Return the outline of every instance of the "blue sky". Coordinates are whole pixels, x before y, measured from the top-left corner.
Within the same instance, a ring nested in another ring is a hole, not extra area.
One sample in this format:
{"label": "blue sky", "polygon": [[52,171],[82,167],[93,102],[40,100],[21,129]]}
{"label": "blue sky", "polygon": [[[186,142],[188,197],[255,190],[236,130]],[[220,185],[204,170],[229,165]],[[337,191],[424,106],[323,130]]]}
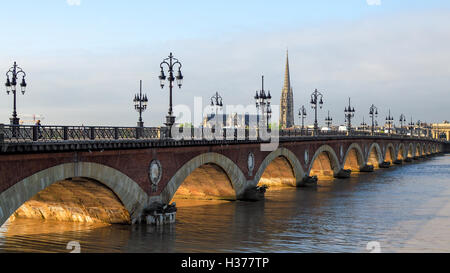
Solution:
{"label": "blue sky", "polygon": [[[382,0],[380,5],[368,5],[367,0],[319,1],[138,1],[81,0],[79,5],[69,5],[67,0],[26,0],[2,1],[0,22],[3,27],[0,48],[0,69],[7,70],[15,59],[29,73],[29,94],[19,97],[19,113],[42,114],[50,124],[81,124],[134,125],[136,116],[128,100],[137,90],[139,78],[144,80],[144,87],[150,98],[150,109],[143,115],[148,125],[161,125],[167,106],[167,92],[158,89],[159,62],[171,51],[184,63],[186,80],[183,89],[175,94],[175,103],[193,104],[193,95],[203,96],[206,102],[217,91],[222,93],[226,103],[252,103],[251,96],[258,87],[261,73],[266,75],[267,84],[278,101],[282,85],[285,51],[289,47],[296,108],[308,102],[308,93],[315,88],[328,90],[326,107],[339,123],[343,122],[343,110],[347,96],[352,96],[356,109],[361,109],[360,120],[372,102],[379,104],[381,108],[397,108],[394,115],[413,115],[423,120],[438,121],[449,117],[448,102],[448,59],[450,1]],[[0,96],[0,122],[7,122],[11,111],[11,99],[3,91]],[[367,73],[373,73],[373,77],[367,77]]]}

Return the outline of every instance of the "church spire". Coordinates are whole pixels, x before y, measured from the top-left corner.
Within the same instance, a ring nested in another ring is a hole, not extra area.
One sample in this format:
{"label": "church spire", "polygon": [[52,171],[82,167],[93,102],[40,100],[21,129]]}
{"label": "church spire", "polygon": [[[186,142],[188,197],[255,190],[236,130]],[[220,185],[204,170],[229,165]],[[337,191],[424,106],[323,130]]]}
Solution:
{"label": "church spire", "polygon": [[284,88],[282,89],[286,90],[290,90],[290,75],[289,66],[289,62],[288,49],[286,52],[286,64],[285,71]]}
{"label": "church spire", "polygon": [[280,124],[281,128],[289,128],[294,126],[293,101],[293,92],[290,81],[289,60],[288,51],[287,49],[286,54],[286,63],[285,72],[284,83],[281,96],[280,111]]}

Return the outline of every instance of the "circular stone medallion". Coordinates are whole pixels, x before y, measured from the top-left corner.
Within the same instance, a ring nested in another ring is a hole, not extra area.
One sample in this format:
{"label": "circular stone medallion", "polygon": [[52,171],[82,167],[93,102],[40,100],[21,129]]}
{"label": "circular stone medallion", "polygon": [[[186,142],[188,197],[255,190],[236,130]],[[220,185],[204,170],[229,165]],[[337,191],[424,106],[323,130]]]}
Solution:
{"label": "circular stone medallion", "polygon": [[162,169],[160,161],[155,159],[151,161],[149,169],[149,177],[153,185],[157,185],[160,182],[162,174]]}

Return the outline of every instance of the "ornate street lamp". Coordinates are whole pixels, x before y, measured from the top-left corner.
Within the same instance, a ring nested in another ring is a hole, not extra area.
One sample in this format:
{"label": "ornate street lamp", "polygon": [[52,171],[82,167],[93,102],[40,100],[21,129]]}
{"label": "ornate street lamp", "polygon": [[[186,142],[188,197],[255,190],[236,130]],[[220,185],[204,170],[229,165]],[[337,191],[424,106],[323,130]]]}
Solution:
{"label": "ornate street lamp", "polygon": [[304,121],[307,115],[306,109],[304,105],[303,104],[299,110],[299,113],[298,114],[301,119],[301,125],[302,123],[301,131],[303,135],[304,127]]}
{"label": "ornate street lamp", "polygon": [[[171,138],[172,136],[171,129],[175,122],[175,118],[173,115],[172,94],[173,84],[176,79],[179,88],[181,88],[183,79],[184,78],[181,72],[182,65],[177,59],[173,57],[172,53],[170,53],[169,57],[163,60],[160,65],[161,73],[159,77],[161,88],[164,88],[165,82],[167,78],[169,85],[170,96],[168,116],[166,116],[166,121],[165,125],[169,128],[168,137]],[[163,67],[167,65],[169,77],[166,77]],[[174,74],[174,68],[178,65],[178,72],[175,78]]]}
{"label": "ornate street lamp", "polygon": [[[254,98],[255,100],[257,109],[259,115],[259,109],[261,109],[261,115],[262,119],[264,119],[266,115],[266,123],[267,129],[269,126],[269,120],[271,116],[272,112],[270,104],[271,102],[271,95],[269,90],[267,94],[266,95],[264,88],[264,76],[262,76],[262,88],[260,91],[256,91],[256,94]],[[258,120],[258,129],[259,127],[259,118]]]}
{"label": "ornate street lamp", "polygon": [[330,118],[330,111],[328,111],[328,115],[325,119],[325,123],[327,126],[327,127],[331,129],[332,122],[333,120],[331,116]]}
{"label": "ornate street lamp", "polygon": [[411,118],[411,122],[408,124],[409,126],[411,137],[413,136],[413,132],[415,124],[413,121],[412,116]]}
{"label": "ornate street lamp", "polygon": [[317,117],[318,105],[322,110],[323,102],[323,94],[321,93],[316,89],[315,90],[311,95],[311,101],[310,101],[312,109],[316,110],[315,111],[314,133],[316,136],[318,133],[318,122]]}
{"label": "ornate street lamp", "polygon": [[17,66],[16,62],[14,62],[13,66],[6,73],[6,75],[7,79],[5,84],[6,88],[6,91],[8,95],[12,92],[13,96],[13,111],[12,118],[10,118],[10,123],[13,125],[19,125],[19,118],[17,118],[17,113],[16,108],[17,100],[16,96],[17,86],[17,79],[19,75],[22,75],[22,80],[20,84],[21,90],[21,92],[24,96],[26,89],[27,85],[25,81],[26,74],[21,68]]}
{"label": "ornate street lamp", "polygon": [[394,120],[394,119],[391,115],[391,113],[389,109],[389,114],[386,118],[386,123],[388,126],[388,132],[389,136],[391,134],[391,130]]}
{"label": "ornate street lamp", "polygon": [[400,119],[399,122],[400,120],[401,130],[401,134],[403,134],[404,125],[406,122],[406,116],[403,114],[400,115]]}
{"label": "ornate street lamp", "polygon": [[371,130],[371,134],[374,135],[375,122],[375,118],[379,117],[378,116],[378,110],[376,106],[372,104],[369,110],[369,114],[371,118],[372,122]]}
{"label": "ornate street lamp", "polygon": [[363,131],[366,131],[368,127],[367,123],[365,123],[365,120],[363,115],[363,121],[360,125],[363,129]]}
{"label": "ornate street lamp", "polygon": [[[215,118],[216,124],[217,126],[218,118],[218,109],[222,107],[223,107],[223,100],[221,96],[220,96],[218,92],[216,92],[214,96],[211,97],[211,107],[214,107],[215,109]],[[222,120],[223,122],[223,119]]]}
{"label": "ornate street lamp", "polygon": [[142,94],[142,79],[140,82],[140,90],[139,94],[136,94],[133,100],[135,109],[139,114],[139,121],[137,122],[137,126],[142,128],[143,126],[144,128],[144,123],[142,119],[142,112],[144,112],[147,108],[148,100],[146,94]]}
{"label": "ornate street lamp", "polygon": [[354,106],[352,109],[351,105],[351,101],[349,97],[349,104],[347,108],[346,106],[344,111],[345,115],[345,119],[347,122],[347,128],[348,134],[351,134],[352,125],[351,124],[351,120],[354,116],[355,111]]}
{"label": "ornate street lamp", "polygon": [[422,135],[422,129],[421,125],[422,123],[419,119],[416,124],[418,129],[418,136],[421,137]]}

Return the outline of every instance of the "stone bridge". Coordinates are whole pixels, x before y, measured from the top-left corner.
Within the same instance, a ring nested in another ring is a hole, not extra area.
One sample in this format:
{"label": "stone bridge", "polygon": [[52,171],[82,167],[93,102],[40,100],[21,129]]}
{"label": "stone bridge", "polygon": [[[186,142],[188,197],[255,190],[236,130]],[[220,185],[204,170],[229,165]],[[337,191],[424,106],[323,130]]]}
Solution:
{"label": "stone bridge", "polygon": [[[129,214],[130,222],[140,219],[144,209],[154,202],[169,204],[176,195],[182,198],[222,199],[243,200],[247,190],[262,184],[273,186],[303,186],[308,177],[317,176],[319,181],[336,177],[345,177],[342,170],[351,170],[352,172],[371,171],[394,164],[413,161],[443,152],[448,148],[446,143],[435,140],[395,136],[299,136],[294,137],[280,137],[278,148],[273,151],[261,151],[261,143],[256,140],[216,140],[212,141],[200,140],[118,140],[98,141],[94,140],[78,141],[42,142],[37,141],[23,142],[0,142],[0,226],[24,204],[52,186],[55,182],[86,180],[94,181],[107,187],[117,198]],[[102,193],[93,193],[86,190],[78,192],[86,199],[99,197]],[[40,194],[41,199],[65,201],[57,192],[53,196]]]}

